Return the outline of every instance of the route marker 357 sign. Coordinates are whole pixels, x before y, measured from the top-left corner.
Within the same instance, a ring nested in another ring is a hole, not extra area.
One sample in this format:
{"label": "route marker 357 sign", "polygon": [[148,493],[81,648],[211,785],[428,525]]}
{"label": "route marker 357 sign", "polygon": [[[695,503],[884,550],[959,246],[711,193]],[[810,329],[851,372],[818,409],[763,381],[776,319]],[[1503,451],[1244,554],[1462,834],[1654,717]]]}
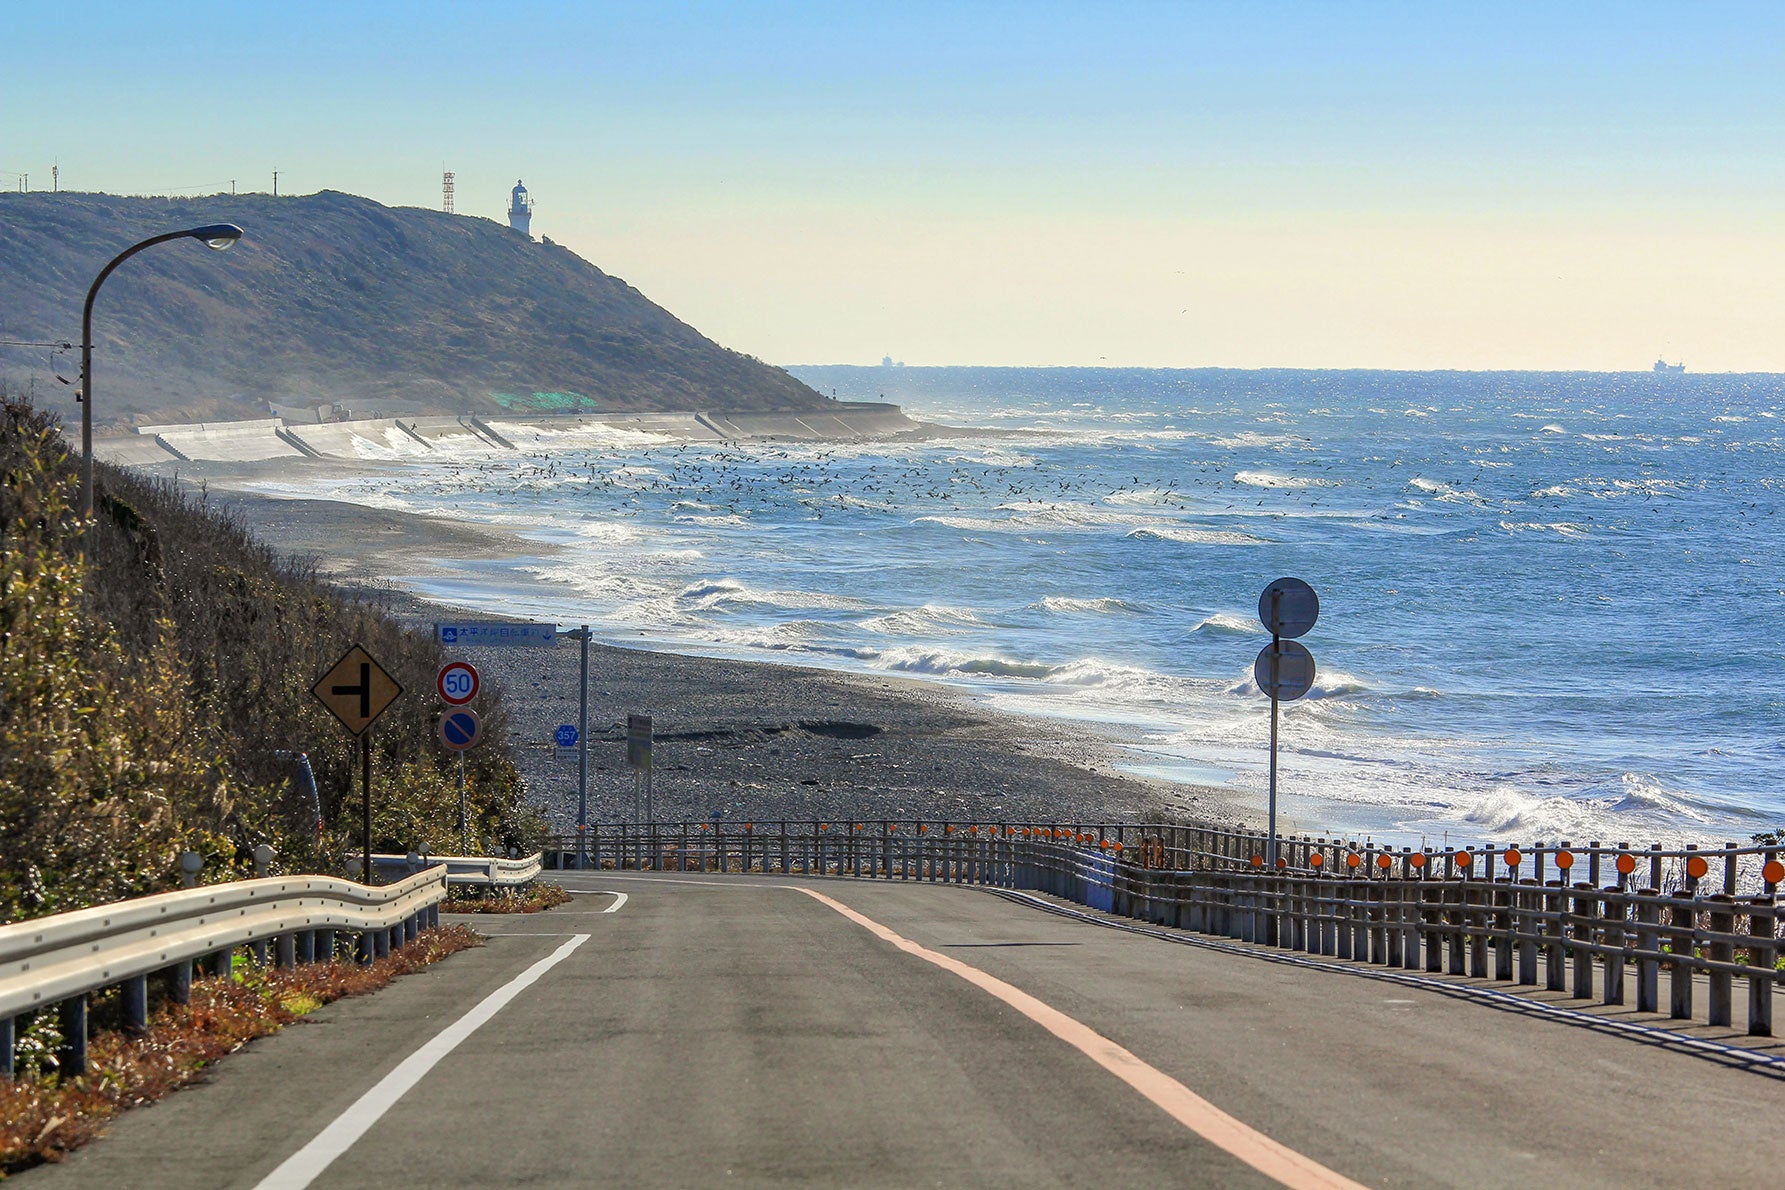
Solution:
{"label": "route marker 357 sign", "polygon": [[390,675],[360,646],[356,645],[314,685],[312,692],[355,737],[363,735],[373,722],[403,691],[403,687]]}

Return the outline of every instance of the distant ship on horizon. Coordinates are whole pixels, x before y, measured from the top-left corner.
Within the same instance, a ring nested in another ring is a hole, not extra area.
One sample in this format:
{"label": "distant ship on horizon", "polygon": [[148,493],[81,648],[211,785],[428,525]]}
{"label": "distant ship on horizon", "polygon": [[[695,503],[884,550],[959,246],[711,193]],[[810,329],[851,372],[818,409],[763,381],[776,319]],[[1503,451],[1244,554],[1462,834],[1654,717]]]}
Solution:
{"label": "distant ship on horizon", "polygon": [[1667,364],[1663,358],[1658,358],[1654,364],[1652,370],[1657,373],[1682,373],[1686,370],[1683,361],[1677,364]]}

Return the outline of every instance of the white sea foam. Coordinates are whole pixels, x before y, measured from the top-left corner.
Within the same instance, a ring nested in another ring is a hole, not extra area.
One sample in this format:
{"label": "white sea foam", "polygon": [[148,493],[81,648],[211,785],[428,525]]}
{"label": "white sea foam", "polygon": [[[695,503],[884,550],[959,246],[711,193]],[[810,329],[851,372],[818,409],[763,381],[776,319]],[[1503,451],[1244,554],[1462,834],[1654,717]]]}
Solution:
{"label": "white sea foam", "polygon": [[1130,539],[1171,541],[1192,544],[1255,546],[1269,544],[1267,540],[1244,532],[1171,525],[1151,525],[1135,529],[1125,535]]}
{"label": "white sea foam", "polygon": [[1331,487],[1336,485],[1332,480],[1318,477],[1284,475],[1267,471],[1255,470],[1243,470],[1235,473],[1234,480],[1239,484],[1262,488],[1287,489],[1299,489],[1313,487]]}
{"label": "white sea foam", "polygon": [[1089,599],[1060,596],[1048,596],[1028,606],[1032,609],[1066,614],[1087,613],[1130,613],[1143,612],[1147,610],[1144,604],[1113,597],[1106,597]]}
{"label": "white sea foam", "polygon": [[1263,634],[1265,630],[1257,620],[1225,613],[1216,613],[1201,620],[1191,631],[1197,633],[1215,635],[1241,635],[1246,636]]}
{"label": "white sea foam", "polygon": [[955,635],[983,626],[983,622],[971,609],[940,604],[926,604],[917,608],[899,610],[863,620],[859,627],[868,631],[889,635],[920,637],[931,635]]}

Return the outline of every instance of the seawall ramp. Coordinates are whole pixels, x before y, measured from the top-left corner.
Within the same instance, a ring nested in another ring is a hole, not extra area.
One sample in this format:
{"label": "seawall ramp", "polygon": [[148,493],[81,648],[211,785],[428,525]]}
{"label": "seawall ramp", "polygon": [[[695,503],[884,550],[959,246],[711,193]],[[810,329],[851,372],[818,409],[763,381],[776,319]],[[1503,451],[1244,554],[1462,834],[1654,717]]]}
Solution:
{"label": "seawall ramp", "polygon": [[93,453],[95,458],[103,462],[120,466],[144,466],[160,463],[179,461],[180,456],[166,449],[157,437],[150,436],[133,435],[118,437],[98,437],[93,440]]}
{"label": "seawall ramp", "polygon": [[311,425],[292,426],[287,429],[287,436],[296,439],[319,457],[346,459],[367,459],[390,460],[421,457],[434,453],[432,446],[408,432],[393,418],[380,418]]}
{"label": "seawall ramp", "polygon": [[138,435],[159,439],[164,447],[184,459],[195,461],[244,462],[286,457],[302,458],[304,453],[279,435],[284,423],[278,418],[236,422],[149,426],[137,427]]}

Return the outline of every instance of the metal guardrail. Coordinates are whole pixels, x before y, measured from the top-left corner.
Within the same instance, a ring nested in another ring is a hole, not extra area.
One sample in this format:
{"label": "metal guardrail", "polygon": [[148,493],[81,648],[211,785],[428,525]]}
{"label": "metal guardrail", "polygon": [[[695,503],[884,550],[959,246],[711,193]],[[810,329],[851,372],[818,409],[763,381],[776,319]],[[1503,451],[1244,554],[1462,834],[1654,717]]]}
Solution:
{"label": "metal guardrail", "polygon": [[522,887],[536,880],[543,869],[544,854],[536,852],[530,856],[514,859],[499,857],[373,854],[372,860],[376,873],[389,877],[403,876],[429,866],[440,865],[447,869],[448,885],[510,889]]}
{"label": "metal guardrail", "polygon": [[385,955],[438,921],[437,905],[447,894],[447,868],[437,864],[391,885],[372,887],[324,875],[261,878],[154,895],[0,926],[0,1076],[11,1076],[19,1021],[52,1006],[59,1007],[64,1044],[60,1068],[73,1075],[85,1070],[88,995],[114,985],[122,988],[122,1011],[126,1030],[139,1031],[147,1025],[147,979],[164,974],[174,999],[185,1002],[197,963],[220,975],[230,971],[236,949],[251,946],[257,959],[285,966],[332,959],[352,934],[349,950],[363,963]]}
{"label": "metal guardrail", "polygon": [[[1668,1015],[1730,1027],[1738,983],[1746,987],[1749,1034],[1771,1036],[1773,990],[1782,985],[1779,886],[1785,877],[1778,846],[1678,848],[1559,844],[1399,851],[1337,840],[1280,839],[1278,871],[1264,871],[1265,836],[1256,831],[1140,824],[1065,825],[886,820],[825,822],[601,824],[584,836],[584,861],[597,867],[796,874],[978,884],[1039,891],[1154,924],[1364,963],[1532,986],[1622,1006],[1632,985],[1638,1012],[1661,1012],[1661,974],[1668,973]],[[566,867],[577,858],[576,835],[549,839],[546,856]],[[1708,986],[1701,1016],[1695,1000],[1696,979]]]}

